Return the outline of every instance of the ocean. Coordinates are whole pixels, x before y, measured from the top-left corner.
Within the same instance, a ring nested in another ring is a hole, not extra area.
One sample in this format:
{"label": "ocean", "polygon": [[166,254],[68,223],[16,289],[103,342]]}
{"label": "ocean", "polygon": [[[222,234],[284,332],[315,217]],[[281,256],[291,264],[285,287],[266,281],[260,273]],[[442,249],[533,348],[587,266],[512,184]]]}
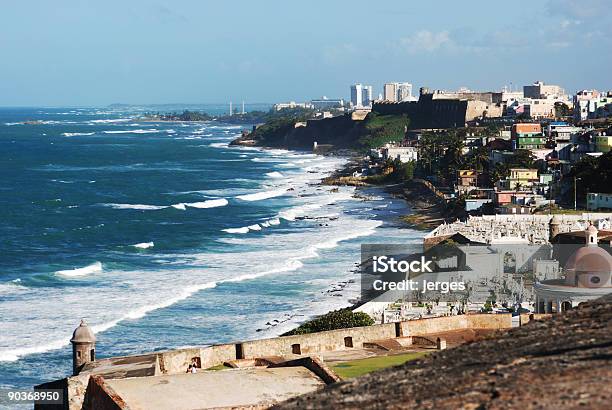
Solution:
{"label": "ocean", "polygon": [[[249,127],[211,121],[206,123],[143,122],[137,119],[144,111],[165,111],[169,107],[119,107],[109,108],[0,108],[0,388],[25,388],[71,374],[71,350],[68,339],[83,317],[97,333],[97,357],[124,355],[198,345],[277,336],[313,316],[350,305],[359,294],[357,270],[361,243],[408,243],[418,248],[423,234],[403,227],[397,217],[408,212],[405,202],[373,189],[356,192],[354,188],[321,186],[318,182],[345,162],[346,158],[317,156],[311,153],[228,146],[229,142]],[[221,113],[224,107],[195,107],[213,113]]]}

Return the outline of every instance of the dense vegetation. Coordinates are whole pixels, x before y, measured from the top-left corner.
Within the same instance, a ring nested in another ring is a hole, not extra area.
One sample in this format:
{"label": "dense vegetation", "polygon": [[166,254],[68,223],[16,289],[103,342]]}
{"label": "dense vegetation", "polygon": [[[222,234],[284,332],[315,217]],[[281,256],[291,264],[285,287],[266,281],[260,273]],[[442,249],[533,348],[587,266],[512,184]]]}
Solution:
{"label": "dense vegetation", "polygon": [[149,113],[145,114],[145,118],[164,121],[209,121],[214,118],[205,112],[201,112],[185,110],[181,113]]}
{"label": "dense vegetation", "polygon": [[382,146],[387,143],[394,142],[401,142],[404,138],[410,122],[409,118],[405,115],[379,115],[372,112],[367,115],[363,125],[365,129],[364,135],[359,140],[360,145],[367,148],[374,148]]}
{"label": "dense vegetation", "polygon": [[422,175],[434,175],[441,181],[450,184],[455,180],[458,170],[465,169],[473,169],[482,172],[492,186],[495,181],[508,177],[510,168],[531,168],[535,166],[535,158],[529,150],[516,150],[507,158],[505,163],[497,163],[492,167],[489,161],[489,153],[487,147],[482,146],[471,149],[469,153],[465,154],[465,130],[450,130],[440,133],[430,133],[423,135],[420,141],[419,164],[418,172]]}
{"label": "dense vegetation", "polygon": [[296,121],[304,121],[314,116],[315,110],[297,107],[295,108],[287,108],[277,111],[272,109],[266,112],[262,111],[255,111],[247,112],[244,114],[235,114],[232,116],[224,116],[217,118],[221,121],[228,122],[237,122],[255,124],[267,123],[267,122],[272,121],[289,119],[293,119]]}
{"label": "dense vegetation", "polygon": [[384,170],[382,174],[373,175],[366,178],[366,182],[373,184],[383,184],[407,182],[413,179],[416,166],[416,162],[412,161],[403,163],[398,159],[393,160],[388,160],[384,165]]}
{"label": "dense vegetation", "polygon": [[182,113],[148,113],[144,116],[149,119],[164,121],[206,121],[217,120],[229,123],[254,124],[272,122],[279,120],[292,120],[299,121],[311,118],[314,114],[314,110],[299,108],[285,109],[278,111],[274,110],[264,111],[252,111],[241,114],[237,112],[232,115],[213,116],[205,112],[184,110]]}
{"label": "dense vegetation", "polygon": [[285,109],[278,111],[271,111],[266,115],[262,125],[258,127],[249,135],[249,139],[253,139],[263,141],[268,145],[276,145],[281,141],[294,129],[295,123],[308,120],[313,117],[314,111],[307,109],[298,108],[294,109]]}
{"label": "dense vegetation", "polygon": [[577,194],[579,198],[584,198],[587,192],[608,193],[612,193],[612,150],[598,158],[588,155],[583,156],[574,166],[570,172],[566,177],[573,179],[575,176],[577,179]]}
{"label": "dense vegetation", "polygon": [[297,328],[284,334],[283,336],[305,334],[337,329],[374,325],[373,319],[368,315],[362,312],[354,312],[348,308],[333,311],[318,317],[301,325]]}

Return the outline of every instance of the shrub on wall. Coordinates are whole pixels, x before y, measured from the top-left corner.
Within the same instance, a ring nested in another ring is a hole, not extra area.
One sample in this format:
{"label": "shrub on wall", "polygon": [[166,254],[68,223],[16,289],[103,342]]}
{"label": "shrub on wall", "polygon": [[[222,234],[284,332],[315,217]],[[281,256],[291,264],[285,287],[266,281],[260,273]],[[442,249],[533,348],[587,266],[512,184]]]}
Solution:
{"label": "shrub on wall", "polygon": [[326,314],[304,323],[297,328],[285,334],[282,336],[304,334],[338,329],[373,325],[374,321],[370,316],[362,312],[354,312],[348,308],[344,308]]}

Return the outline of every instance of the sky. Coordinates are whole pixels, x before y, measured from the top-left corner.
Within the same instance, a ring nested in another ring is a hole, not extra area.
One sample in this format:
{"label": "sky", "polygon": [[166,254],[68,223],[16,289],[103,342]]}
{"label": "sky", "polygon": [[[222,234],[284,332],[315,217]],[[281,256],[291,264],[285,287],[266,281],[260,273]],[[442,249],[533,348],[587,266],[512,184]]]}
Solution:
{"label": "sky", "polygon": [[0,106],[102,106],[113,103],[135,104],[257,102],[301,101],[319,97],[348,98],[350,84],[358,82],[372,84],[376,96],[386,81],[410,81],[416,90],[421,87],[452,90],[463,86],[475,90],[498,90],[505,85],[519,87],[539,80],[563,86],[569,93],[581,89],[612,89],[612,8],[609,0],[516,0],[512,2],[485,1],[333,0],[288,1],[284,0],[236,0],[224,1],[194,0],[22,0],[18,1],[0,0]]}

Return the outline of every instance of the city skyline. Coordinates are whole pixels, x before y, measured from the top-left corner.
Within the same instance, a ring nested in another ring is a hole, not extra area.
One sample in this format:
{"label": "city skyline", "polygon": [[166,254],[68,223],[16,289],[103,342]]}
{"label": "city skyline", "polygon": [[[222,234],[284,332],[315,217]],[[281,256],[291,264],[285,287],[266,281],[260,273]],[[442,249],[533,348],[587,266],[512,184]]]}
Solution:
{"label": "city skyline", "polygon": [[[321,9],[316,2],[302,8],[276,1],[263,5],[240,1],[229,7],[225,4],[188,1],[175,2],[142,0],[128,5],[113,1],[102,4],[65,1],[49,4],[43,2],[6,4],[0,17],[0,52],[4,56],[0,72],[0,106],[92,106],[116,103],[141,104],[183,103],[267,102],[310,99],[324,96],[348,99],[348,85],[356,83],[373,84],[375,97],[387,82],[404,81],[412,83],[415,90],[422,86],[438,89],[457,89],[463,86],[476,90],[500,90],[504,85],[518,88],[538,80],[564,87],[570,94],[582,89],[607,90],[610,86],[602,74],[602,68],[610,65],[611,28],[604,23],[612,13],[603,0],[586,0],[578,4],[568,1],[524,1],[506,10],[479,1],[467,10],[454,2],[447,2],[441,15],[438,6],[393,1],[377,8],[364,1],[332,3]],[[363,22],[363,10],[368,9],[368,25],[358,32],[350,29],[352,20]],[[582,61],[580,71],[571,67],[572,61]]]}

